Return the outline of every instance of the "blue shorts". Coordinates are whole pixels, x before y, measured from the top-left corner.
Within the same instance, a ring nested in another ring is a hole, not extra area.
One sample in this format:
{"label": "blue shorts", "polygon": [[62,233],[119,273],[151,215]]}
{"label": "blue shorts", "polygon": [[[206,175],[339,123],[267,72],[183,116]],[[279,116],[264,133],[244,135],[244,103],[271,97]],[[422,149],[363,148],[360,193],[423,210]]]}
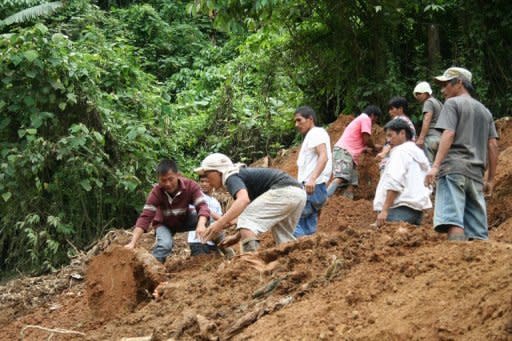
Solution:
{"label": "blue shorts", "polygon": [[440,177],[437,184],[434,217],[434,227],[437,232],[446,233],[450,226],[457,226],[464,229],[465,236],[469,239],[479,239],[484,240],[488,239],[488,229],[486,207],[483,191],[483,184],[460,174],[450,174]]}

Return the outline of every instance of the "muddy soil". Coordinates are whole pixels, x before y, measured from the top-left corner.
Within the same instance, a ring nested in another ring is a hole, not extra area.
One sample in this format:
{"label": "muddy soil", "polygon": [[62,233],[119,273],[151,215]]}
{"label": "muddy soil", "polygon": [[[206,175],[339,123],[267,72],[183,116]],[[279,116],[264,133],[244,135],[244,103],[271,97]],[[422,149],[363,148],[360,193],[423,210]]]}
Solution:
{"label": "muddy soil", "polygon": [[[461,340],[512,340],[512,192],[512,150],[507,139],[512,135],[512,127],[506,119],[497,123],[502,135],[501,150],[495,194],[489,201],[490,240],[486,242],[453,243],[432,231],[432,213],[428,212],[421,227],[400,223],[387,225],[379,229],[371,226],[375,219],[371,199],[378,177],[372,155],[368,155],[363,161],[362,183],[353,202],[339,195],[332,197],[322,210],[317,235],[277,247],[270,236],[264,236],[261,250],[257,254],[238,256],[229,261],[215,255],[190,258],[184,235],[177,235],[174,253],[166,262],[163,272],[168,282],[161,286],[161,297],[156,301],[150,294],[158,280],[146,281],[153,276],[143,270],[143,262],[135,254],[121,248],[131,237],[124,231],[113,231],[79,262],[54,275],[36,279],[19,279],[2,286],[0,301],[0,340],[19,340],[22,331],[25,340],[46,340],[53,333],[53,340],[121,340],[128,337],[149,337],[153,340],[271,340],[347,340],[418,339]],[[292,148],[276,160],[267,160],[268,164],[294,173],[297,150]],[[342,117],[329,127],[332,141],[336,141],[350,119]],[[151,249],[155,236],[146,233],[141,244],[142,249]]]}

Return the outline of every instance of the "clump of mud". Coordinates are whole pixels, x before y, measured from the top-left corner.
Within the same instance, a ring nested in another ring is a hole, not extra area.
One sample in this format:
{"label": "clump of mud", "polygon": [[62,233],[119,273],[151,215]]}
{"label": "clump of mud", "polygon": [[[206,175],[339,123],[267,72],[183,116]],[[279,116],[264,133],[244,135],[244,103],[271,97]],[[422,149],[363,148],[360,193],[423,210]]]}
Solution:
{"label": "clump of mud", "polygon": [[95,317],[108,319],[127,312],[131,312],[140,304],[147,301],[151,298],[151,294],[158,284],[166,280],[166,270],[159,262],[144,249],[139,249],[135,251],[129,250],[119,246],[115,247],[93,258],[89,264],[86,276],[86,289],[88,306]]}

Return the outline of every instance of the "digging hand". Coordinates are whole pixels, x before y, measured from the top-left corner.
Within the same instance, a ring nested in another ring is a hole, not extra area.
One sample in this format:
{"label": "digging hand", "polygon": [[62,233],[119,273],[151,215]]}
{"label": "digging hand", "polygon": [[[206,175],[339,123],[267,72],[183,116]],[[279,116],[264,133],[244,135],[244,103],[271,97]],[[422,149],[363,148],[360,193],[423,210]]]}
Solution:
{"label": "digging hand", "polygon": [[225,248],[226,248],[239,242],[241,238],[241,236],[240,232],[237,231],[234,235],[229,236],[223,239],[219,244],[220,247]]}

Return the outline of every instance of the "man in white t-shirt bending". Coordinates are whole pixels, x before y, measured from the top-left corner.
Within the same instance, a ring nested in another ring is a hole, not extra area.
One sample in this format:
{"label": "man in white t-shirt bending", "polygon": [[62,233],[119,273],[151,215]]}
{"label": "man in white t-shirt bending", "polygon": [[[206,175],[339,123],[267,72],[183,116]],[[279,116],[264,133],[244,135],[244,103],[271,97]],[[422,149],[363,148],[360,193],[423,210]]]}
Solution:
{"label": "man in white t-shirt bending", "polygon": [[295,125],[297,129],[304,137],[298,157],[297,163],[298,169],[298,180],[303,186],[307,194],[307,201],[298,224],[295,229],[294,236],[299,237],[313,234],[317,231],[318,215],[319,211],[327,198],[327,193],[326,184],[329,180],[332,171],[331,148],[330,139],[328,134],[325,129],[316,126],[317,117],[315,112],[310,106],[301,106],[295,112]]}

